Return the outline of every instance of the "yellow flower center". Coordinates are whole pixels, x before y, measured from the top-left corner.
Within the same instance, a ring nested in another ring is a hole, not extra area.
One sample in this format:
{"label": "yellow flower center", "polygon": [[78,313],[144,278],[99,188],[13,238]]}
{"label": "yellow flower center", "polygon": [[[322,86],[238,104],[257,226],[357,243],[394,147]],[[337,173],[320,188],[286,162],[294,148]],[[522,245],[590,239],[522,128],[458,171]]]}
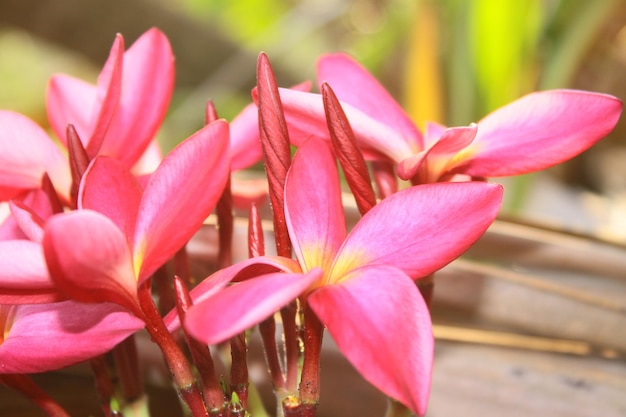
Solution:
{"label": "yellow flower center", "polygon": [[4,343],[3,342],[8,336],[14,321],[15,311],[16,306],[12,305],[0,305],[0,344]]}

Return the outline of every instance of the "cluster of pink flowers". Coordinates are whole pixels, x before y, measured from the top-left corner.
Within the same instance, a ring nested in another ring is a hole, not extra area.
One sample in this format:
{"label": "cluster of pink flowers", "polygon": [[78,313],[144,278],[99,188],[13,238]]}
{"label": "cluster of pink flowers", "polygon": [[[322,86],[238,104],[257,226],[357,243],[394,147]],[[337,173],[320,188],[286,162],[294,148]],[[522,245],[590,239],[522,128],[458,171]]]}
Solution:
{"label": "cluster of pink flowers", "polygon": [[[434,345],[428,303],[416,284],[459,256],[484,233],[499,212],[503,189],[485,178],[522,174],[546,168],[576,156],[608,134],[618,121],[623,104],[613,96],[574,90],[535,92],[491,113],[473,125],[449,128],[431,122],[422,134],[399,105],[367,71],[344,53],[320,57],[318,66],[319,94],[308,92],[308,85],[287,89],[277,88],[267,56],[260,54],[253,102],[231,123],[218,118],[212,106],[207,107],[207,124],[162,158],[154,137],[166,114],[174,84],[174,59],[166,36],[152,28],[125,51],[123,38],[118,35],[95,86],[62,74],[51,78],[46,101],[50,126],[58,142],[28,117],[9,111],[0,111],[0,196],[6,209],[0,229],[0,383],[17,386],[15,376],[53,370],[101,356],[144,327],[162,350],[177,390],[194,415],[235,415],[232,393],[246,406],[246,361],[233,359],[230,388],[219,385],[208,346],[230,341],[245,353],[245,332],[258,327],[265,343],[267,364],[285,415],[314,415],[319,398],[319,353],[324,330],[328,331],[344,355],[368,382],[418,415],[425,414],[429,395]],[[152,277],[181,252],[217,206],[222,241],[220,268],[187,292],[190,277],[173,277],[177,307],[167,314],[159,313],[153,300]],[[257,207],[250,204],[249,259],[231,263],[228,220],[239,194],[230,173],[263,161],[266,167],[266,187],[273,212],[276,254],[266,256]],[[362,216],[351,230],[347,230],[338,164]],[[274,314],[281,314],[287,358],[277,357]],[[185,339],[201,377],[198,382],[180,345]]]}

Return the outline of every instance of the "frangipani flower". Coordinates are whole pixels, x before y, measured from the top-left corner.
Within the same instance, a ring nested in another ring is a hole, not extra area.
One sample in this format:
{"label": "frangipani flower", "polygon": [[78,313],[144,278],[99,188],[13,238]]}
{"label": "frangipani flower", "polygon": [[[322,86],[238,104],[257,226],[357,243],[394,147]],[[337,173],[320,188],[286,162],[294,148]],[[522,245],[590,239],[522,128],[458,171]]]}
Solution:
{"label": "frangipani flower", "polygon": [[[288,174],[285,191],[285,207],[287,222],[297,261],[278,257],[253,258],[217,272],[191,292],[196,304],[188,311],[185,326],[194,337],[208,344],[217,343],[259,322],[297,297],[318,316],[348,359],[367,380],[388,395],[401,401],[417,413],[425,412],[429,390],[433,350],[433,339],[428,310],[413,280],[431,273],[447,264],[467,249],[482,234],[495,218],[501,202],[502,190],[500,186],[481,182],[426,185],[403,190],[385,199],[369,211],[348,234],[346,229],[337,170],[330,149],[322,142],[309,140],[299,148]],[[235,279],[244,280],[224,289],[225,284]]]}
{"label": "frangipani flower", "polygon": [[224,188],[229,174],[228,143],[228,128],[225,121],[219,120],[206,126],[171,151],[150,178],[144,191],[127,168],[112,158],[100,156],[92,161],[82,180],[79,195],[79,210],[54,216],[46,222],[43,245],[50,274],[59,289],[73,299],[86,302],[112,301],[131,309],[136,307],[136,286],[148,278],[191,238],[212,210]]}
{"label": "frangipani flower", "polygon": [[[348,56],[340,54],[322,56],[318,64],[318,80],[329,84],[340,100],[357,138],[369,158],[385,157],[397,164],[397,173],[403,179],[419,183],[444,181],[456,174],[482,178],[515,175],[541,170],[565,161],[587,149],[609,133],[618,121],[622,108],[621,100],[609,95],[573,90],[551,90],[529,94],[491,113],[475,124],[446,130],[443,126],[430,124],[424,137],[401,107],[365,69]],[[294,141],[312,136],[328,138],[321,95],[281,89],[281,98]]]}
{"label": "frangipani flower", "polygon": [[127,337],[144,327],[144,322],[115,305],[108,303],[93,305],[68,301],[58,303],[29,305],[0,305],[0,374],[25,374],[42,372],[59,369],[94,357],[108,351]]}
{"label": "frangipani flower", "polygon": [[6,201],[17,197],[26,191],[41,188],[44,174],[48,175],[57,190],[68,193],[71,185],[71,176],[67,158],[60,149],[54,143],[43,129],[27,117],[13,111],[0,110],[0,201]]}
{"label": "frangipani flower", "polygon": [[73,124],[91,160],[97,155],[113,156],[130,169],[144,152],[154,137],[165,116],[172,95],[174,84],[174,57],[168,40],[162,32],[153,28],[138,38],[128,50],[124,52],[124,42],[122,36],[118,34],[105,64],[95,86],[76,78],[65,75],[56,75],[50,79],[46,100],[48,116],[51,127],[63,143],[67,144],[66,130],[68,123]]}
{"label": "frangipani flower", "polygon": [[[174,63],[171,49],[166,37],[159,30],[151,29],[143,35],[125,52],[121,35],[117,36],[107,61],[99,77],[97,87],[64,74],[51,77],[47,97],[47,108],[50,125],[63,144],[67,145],[66,130],[69,124],[73,124],[91,160],[97,155],[112,155],[130,168],[139,161],[143,153],[154,156],[156,143],[153,139],[165,115],[172,94],[174,83]],[[72,180],[67,157],[38,125],[27,117],[14,112],[0,110],[0,200],[5,201],[15,197],[23,191],[41,187],[43,173],[47,173],[60,196],[68,201]]]}

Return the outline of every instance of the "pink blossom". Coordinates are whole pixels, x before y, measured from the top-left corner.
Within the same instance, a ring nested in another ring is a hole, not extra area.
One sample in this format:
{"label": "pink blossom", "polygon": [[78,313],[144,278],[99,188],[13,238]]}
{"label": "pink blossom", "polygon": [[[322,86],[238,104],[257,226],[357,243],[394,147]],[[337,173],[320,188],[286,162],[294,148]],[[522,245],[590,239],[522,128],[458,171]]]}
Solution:
{"label": "pink blossom", "polygon": [[118,34],[95,86],[64,74],[51,77],[46,98],[49,122],[56,135],[67,144],[66,131],[68,123],[73,124],[91,160],[97,155],[113,156],[130,168],[135,164],[153,139],[165,116],[172,95],[174,84],[174,57],[168,40],[162,32],[154,28],[149,30],[139,37],[129,49],[125,51],[123,37]]}
{"label": "pink blossom", "polygon": [[[622,108],[621,101],[610,95],[574,90],[551,90],[529,94],[489,114],[475,124],[450,129],[430,123],[424,136],[400,106],[372,75],[351,58],[343,54],[321,56],[318,65],[318,80],[329,84],[340,100],[357,138],[368,158],[387,158],[396,164],[399,177],[417,183],[444,181],[456,174],[482,178],[515,175],[532,172],[550,167],[578,155],[608,134],[618,121]],[[281,97],[293,139],[297,143],[310,136],[328,138],[321,95],[281,89]]]}
{"label": "pink blossom", "polygon": [[[211,344],[220,342],[259,322],[297,297],[316,314],[329,331],[341,350],[365,378],[388,395],[399,400],[419,414],[425,411],[429,391],[433,349],[433,339],[428,310],[413,280],[427,275],[442,267],[460,255],[483,233],[496,216],[503,194],[500,186],[481,182],[423,185],[401,191],[384,200],[369,211],[349,234],[346,229],[337,170],[329,148],[322,142],[311,140],[301,146],[288,173],[285,191],[285,207],[287,222],[297,261],[279,257],[253,258],[217,272],[191,292],[196,304],[188,311],[185,326],[198,340]],[[234,279],[241,282],[225,287]]]}
{"label": "pink blossom", "polygon": [[73,299],[86,302],[114,302],[132,310],[137,307],[136,286],[148,278],[190,239],[213,209],[226,183],[229,172],[229,160],[226,156],[228,147],[228,127],[225,121],[219,120],[206,126],[170,152],[151,176],[144,190],[126,167],[112,157],[100,156],[94,159],[83,177],[79,194],[79,210],[53,216],[46,222],[43,241],[44,251],[51,277],[59,289]]}

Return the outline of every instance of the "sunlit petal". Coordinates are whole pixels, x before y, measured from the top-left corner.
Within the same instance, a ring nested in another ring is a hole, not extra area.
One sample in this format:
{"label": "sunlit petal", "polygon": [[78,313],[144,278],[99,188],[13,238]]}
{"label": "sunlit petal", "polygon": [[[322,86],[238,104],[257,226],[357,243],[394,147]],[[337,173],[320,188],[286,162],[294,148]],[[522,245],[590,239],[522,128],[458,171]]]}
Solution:
{"label": "sunlit petal", "polygon": [[144,327],[144,322],[113,304],[88,304],[66,301],[53,304],[23,305],[16,307],[15,314],[7,336],[0,346],[0,373],[14,373],[27,374],[55,370],[87,360],[107,352],[127,337]]}
{"label": "sunlit petal", "polygon": [[[348,104],[342,103],[342,107],[351,125],[357,140],[368,159],[380,159],[380,153],[397,162],[409,156],[418,149],[408,143],[401,133]],[[290,138],[294,144],[298,146],[307,139],[312,137],[326,140],[330,140],[327,128],[326,119],[321,95],[285,89],[279,89],[288,125]]]}
{"label": "sunlit petal", "polygon": [[348,55],[344,54],[327,54],[318,59],[317,72],[318,83],[327,82],[336,94],[340,101],[351,105],[373,118],[400,132],[409,146],[418,149],[423,147],[422,136],[414,123],[399,104],[375,78],[361,65]]}
{"label": "sunlit petal", "polygon": [[[280,271],[284,273],[300,273],[302,272],[297,262],[291,259],[279,257],[262,257],[256,257],[239,262],[229,267],[219,270],[203,280],[189,292],[194,304],[202,303],[220,291],[231,282],[236,281],[242,281],[263,275],[274,273]],[[164,321],[169,330],[173,331],[181,326],[175,308],[164,317]]]}
{"label": "sunlit petal", "polygon": [[471,158],[472,154],[464,150],[472,143],[476,135],[477,126],[473,124],[468,126],[450,128],[443,131],[437,141],[433,142],[430,148],[402,161],[397,168],[398,176],[402,179],[407,180],[411,179],[414,183],[419,184],[430,183],[439,181],[446,173],[452,170],[457,166],[464,163],[466,159]]}
{"label": "sunlit petal", "polygon": [[38,243],[26,240],[12,240],[10,241],[0,241],[0,304],[22,304],[47,303],[63,299],[49,276],[44,257],[42,246]]}
{"label": "sunlit petal", "polygon": [[219,120],[208,125],[187,139],[170,152],[149,180],[140,203],[133,243],[133,255],[136,268],[141,267],[137,274],[141,282],[150,275],[184,245],[199,228],[211,212],[224,189],[229,173],[228,140],[228,126],[224,120]]}
{"label": "sunlit petal", "polygon": [[80,137],[83,144],[86,144],[91,135],[92,128],[91,125],[92,115],[96,101],[97,90],[95,86],[82,80],[63,74],[57,74],[50,78],[46,95],[46,109],[49,123],[56,136],[62,143],[67,144],[66,131],[69,122],[73,125]]}
{"label": "sunlit petal", "polygon": [[194,338],[207,344],[214,344],[219,343],[259,323],[295,299],[315,281],[321,278],[323,270],[316,269],[306,274],[290,274],[281,272],[264,275],[238,283],[224,289],[201,303],[195,305],[188,310],[185,323],[185,327]]}
{"label": "sunlit petal", "polygon": [[618,121],[622,108],[621,101],[611,96],[583,91],[567,90],[553,90],[529,94],[499,109],[488,115],[478,123],[478,133],[472,146],[474,155],[464,172],[471,176],[487,177],[516,175],[544,169],[569,159],[591,146],[609,133]]}
{"label": "sunlit petal", "polygon": [[58,289],[74,300],[90,303],[113,302],[125,307],[135,313],[137,304],[137,284],[133,271],[132,260],[126,237],[111,220],[99,213],[89,210],[80,210],[53,216],[46,224],[43,246],[50,275]]}
{"label": "sunlit petal", "polygon": [[27,117],[13,111],[0,110],[0,172],[0,200],[7,200],[15,197],[23,190],[40,188],[43,174],[47,172],[53,182],[56,189],[64,195],[69,195],[71,178],[67,161],[59,149],[51,140],[43,129]]}
{"label": "sunlit petal", "polygon": [[319,288],[309,295],[308,303],[326,327],[342,352],[364,378],[390,397],[397,399],[419,415],[425,414],[430,388],[434,343],[429,311],[413,281],[400,270],[385,265],[355,269],[342,283]]}
{"label": "sunlit petal", "polygon": [[346,236],[345,218],[341,198],[341,191],[336,163],[327,142],[314,140],[309,140],[300,147],[294,159],[287,178],[285,192],[285,208],[289,232],[294,249],[301,264],[308,270],[317,267],[328,269],[338,249]]}
{"label": "sunlit petal", "polygon": [[115,114],[100,153],[114,156],[130,167],[138,160],[154,137],[166,114],[172,94],[174,85],[174,57],[168,40],[162,32],[154,28],[147,31],[134,42],[124,55],[124,68],[121,82],[122,86],[118,110]]}
{"label": "sunlit petal", "polygon": [[94,210],[110,218],[124,234],[130,242],[134,232],[137,214],[142,194],[142,191],[137,181],[127,168],[116,160],[110,157],[98,156],[90,164],[81,181],[78,200],[79,208]]}
{"label": "sunlit petal", "polygon": [[480,237],[495,218],[501,205],[502,189],[501,185],[479,182],[441,183],[416,186],[398,192],[384,199],[366,214],[348,236],[337,257],[332,273],[334,280],[341,279],[342,274],[363,263],[391,265],[400,268],[413,278],[418,278],[429,274],[446,265],[465,251]]}

